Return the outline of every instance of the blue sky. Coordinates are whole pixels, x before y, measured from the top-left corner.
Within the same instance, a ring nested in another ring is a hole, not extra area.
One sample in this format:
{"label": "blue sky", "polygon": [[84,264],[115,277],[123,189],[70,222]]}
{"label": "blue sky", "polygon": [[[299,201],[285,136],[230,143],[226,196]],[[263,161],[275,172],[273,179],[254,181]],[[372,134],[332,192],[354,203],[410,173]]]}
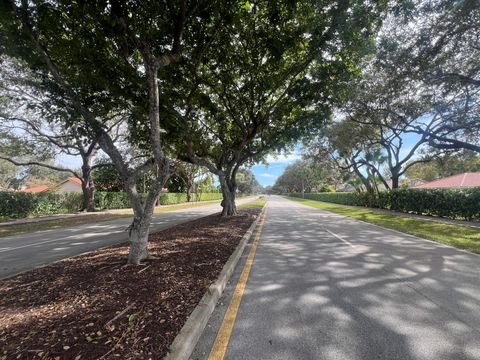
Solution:
{"label": "blue sky", "polygon": [[276,157],[268,156],[267,159],[268,165],[258,164],[253,166],[251,169],[253,173],[261,185],[264,186],[273,185],[278,177],[281,175],[286,167],[287,166],[300,158],[302,156],[296,151],[290,154],[280,155]]}

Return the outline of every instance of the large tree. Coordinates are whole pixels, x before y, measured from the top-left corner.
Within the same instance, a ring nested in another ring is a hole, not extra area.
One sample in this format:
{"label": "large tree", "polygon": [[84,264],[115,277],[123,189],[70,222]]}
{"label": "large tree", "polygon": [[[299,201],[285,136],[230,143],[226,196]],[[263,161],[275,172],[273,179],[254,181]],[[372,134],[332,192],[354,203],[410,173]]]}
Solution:
{"label": "large tree", "polygon": [[[380,179],[387,189],[397,189],[400,184],[400,179],[408,168],[419,162],[428,162],[438,153],[431,151],[421,157],[420,153],[429,149],[429,136],[427,132],[418,133],[417,128],[428,130],[435,126],[437,121],[437,116],[424,117],[429,111],[429,105],[416,87],[412,87],[403,81],[398,81],[389,77],[387,73],[373,64],[369,64],[365,68],[362,79],[351,85],[349,100],[341,109],[344,117],[341,121],[348,125],[342,127],[347,133],[347,137],[357,133],[362,135],[358,142],[351,145],[356,149],[360,151],[361,161],[366,167],[367,171]],[[379,168],[382,163],[386,166],[391,183],[387,182]],[[384,161],[380,162],[376,161],[383,157]]]}
{"label": "large tree", "polygon": [[252,171],[248,169],[243,168],[238,171],[236,180],[238,185],[238,192],[241,194],[257,194],[262,192],[263,188],[256,178]]}
{"label": "large tree", "polygon": [[218,177],[224,198],[222,215],[228,216],[236,214],[235,197],[237,186],[236,175],[241,166],[261,159],[270,152],[279,150],[322,127],[329,115],[331,108],[338,100],[343,90],[343,84],[356,70],[358,59],[363,53],[372,31],[378,23],[380,10],[377,2],[366,4],[347,0],[337,1],[282,1],[274,2],[264,0],[246,4],[222,30],[222,35],[214,40],[212,50],[207,54],[192,54],[198,61],[192,68],[185,67],[177,77],[180,93],[189,93],[188,97],[180,99],[178,121],[190,130],[179,140],[175,149],[181,159],[204,166]]}
{"label": "large tree", "polygon": [[[64,0],[31,2],[30,1],[2,1],[0,11],[0,50],[9,56],[22,60],[42,81],[42,87],[49,95],[44,105],[60,107],[71,116],[65,117],[65,126],[78,126],[85,134],[96,138],[100,147],[109,157],[121,176],[123,186],[129,197],[134,213],[134,217],[129,233],[131,243],[129,257],[129,263],[137,264],[148,256],[147,242],[150,223],[157,197],[169,176],[169,161],[164,151],[165,138],[162,134],[160,87],[168,86],[158,78],[161,70],[179,63],[182,59],[182,52],[198,46],[206,48],[207,44],[202,39],[220,28],[224,19],[228,19],[224,12],[231,9],[231,1],[135,1],[73,2]],[[140,150],[134,154],[124,152],[117,146],[107,130],[106,120],[119,113],[128,117],[132,142]],[[137,182],[148,171],[155,177],[145,197],[137,190]],[[147,140],[142,142],[132,139],[140,134]]]}
{"label": "large tree", "polygon": [[[28,144],[28,148],[20,152],[16,151],[9,156],[1,153],[2,158],[18,166],[38,166],[72,175],[80,180],[83,193],[83,202],[81,210],[94,211],[94,194],[95,188],[92,173],[94,168],[103,165],[93,165],[93,160],[99,150],[98,137],[94,134],[83,131],[81,125],[66,125],[66,123],[81,124],[81,119],[66,118],[73,115],[59,107],[45,105],[48,94],[41,90],[42,84],[40,79],[36,77],[20,62],[4,58],[2,71],[0,73],[0,96],[2,100],[0,104],[0,128],[22,139],[24,144]],[[71,167],[56,166],[43,160],[47,151],[54,156],[64,155],[80,157],[82,163],[80,171]],[[119,140],[121,133],[122,117],[115,117],[105,122],[105,128],[114,142]],[[20,153],[24,155],[19,157]]]}
{"label": "large tree", "polygon": [[428,125],[419,123],[410,129],[427,138],[430,145],[437,148],[453,150],[464,149],[480,152],[480,64],[478,60],[480,56],[479,38],[480,18],[480,8],[478,0],[439,0],[434,2],[419,0],[413,0],[407,10],[390,16],[380,36],[376,62],[387,75],[391,84],[399,84],[406,89],[415,89],[421,97],[417,102],[429,107],[424,114],[434,120]]}
{"label": "large tree", "polygon": [[291,192],[315,192],[328,189],[330,185],[335,185],[334,173],[331,171],[333,170],[326,161],[317,162],[311,158],[307,160],[299,160],[287,166],[282,174],[278,178],[273,186],[273,190],[280,193]]}

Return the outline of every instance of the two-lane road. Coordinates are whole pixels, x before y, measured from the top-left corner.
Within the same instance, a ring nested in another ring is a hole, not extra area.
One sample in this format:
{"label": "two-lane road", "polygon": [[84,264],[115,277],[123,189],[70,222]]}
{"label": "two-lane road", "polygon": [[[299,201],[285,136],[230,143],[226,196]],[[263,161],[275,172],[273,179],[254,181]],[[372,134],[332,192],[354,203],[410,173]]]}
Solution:
{"label": "two-lane road", "polygon": [[[224,355],[226,360],[290,359],[361,360],[418,359],[441,360],[480,359],[480,256],[316,209],[279,197],[270,197],[268,213],[250,274],[231,335],[223,333],[223,339],[230,339]],[[233,291],[234,283],[226,291],[191,359],[204,359],[208,356]]]}
{"label": "two-lane road", "polygon": [[[114,244],[120,243],[128,240],[127,228],[131,222],[130,218],[119,219],[58,229],[42,231],[0,238],[0,279],[58,260]],[[222,208],[217,204],[213,204],[157,214],[153,217],[151,229],[151,233],[188,221],[219,212]],[[252,200],[253,198],[238,199],[236,204],[241,204]]]}

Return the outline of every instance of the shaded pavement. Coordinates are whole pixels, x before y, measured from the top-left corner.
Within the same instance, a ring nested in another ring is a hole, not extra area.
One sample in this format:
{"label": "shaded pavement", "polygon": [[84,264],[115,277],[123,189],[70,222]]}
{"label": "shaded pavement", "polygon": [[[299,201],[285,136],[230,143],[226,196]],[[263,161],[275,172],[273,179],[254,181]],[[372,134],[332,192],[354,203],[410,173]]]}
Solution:
{"label": "shaded pavement", "polygon": [[[362,360],[385,359],[480,359],[480,256],[310,207],[279,197],[269,197],[269,210],[248,282],[224,359],[343,359]],[[207,359],[235,285],[241,266],[239,266],[194,352],[192,359]]]}

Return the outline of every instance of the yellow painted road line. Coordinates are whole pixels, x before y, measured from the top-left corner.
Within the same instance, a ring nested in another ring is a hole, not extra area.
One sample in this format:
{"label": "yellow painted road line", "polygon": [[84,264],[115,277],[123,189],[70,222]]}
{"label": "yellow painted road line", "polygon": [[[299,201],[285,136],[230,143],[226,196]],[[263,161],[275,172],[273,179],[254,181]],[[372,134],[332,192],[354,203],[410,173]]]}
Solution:
{"label": "yellow painted road line", "polygon": [[260,237],[264,224],[265,219],[267,212],[266,208],[262,218],[260,221],[256,236],[251,248],[243,270],[241,274],[230,303],[210,353],[208,359],[209,360],[223,360],[226,352],[227,348],[233,329],[238,311],[253,263]]}

